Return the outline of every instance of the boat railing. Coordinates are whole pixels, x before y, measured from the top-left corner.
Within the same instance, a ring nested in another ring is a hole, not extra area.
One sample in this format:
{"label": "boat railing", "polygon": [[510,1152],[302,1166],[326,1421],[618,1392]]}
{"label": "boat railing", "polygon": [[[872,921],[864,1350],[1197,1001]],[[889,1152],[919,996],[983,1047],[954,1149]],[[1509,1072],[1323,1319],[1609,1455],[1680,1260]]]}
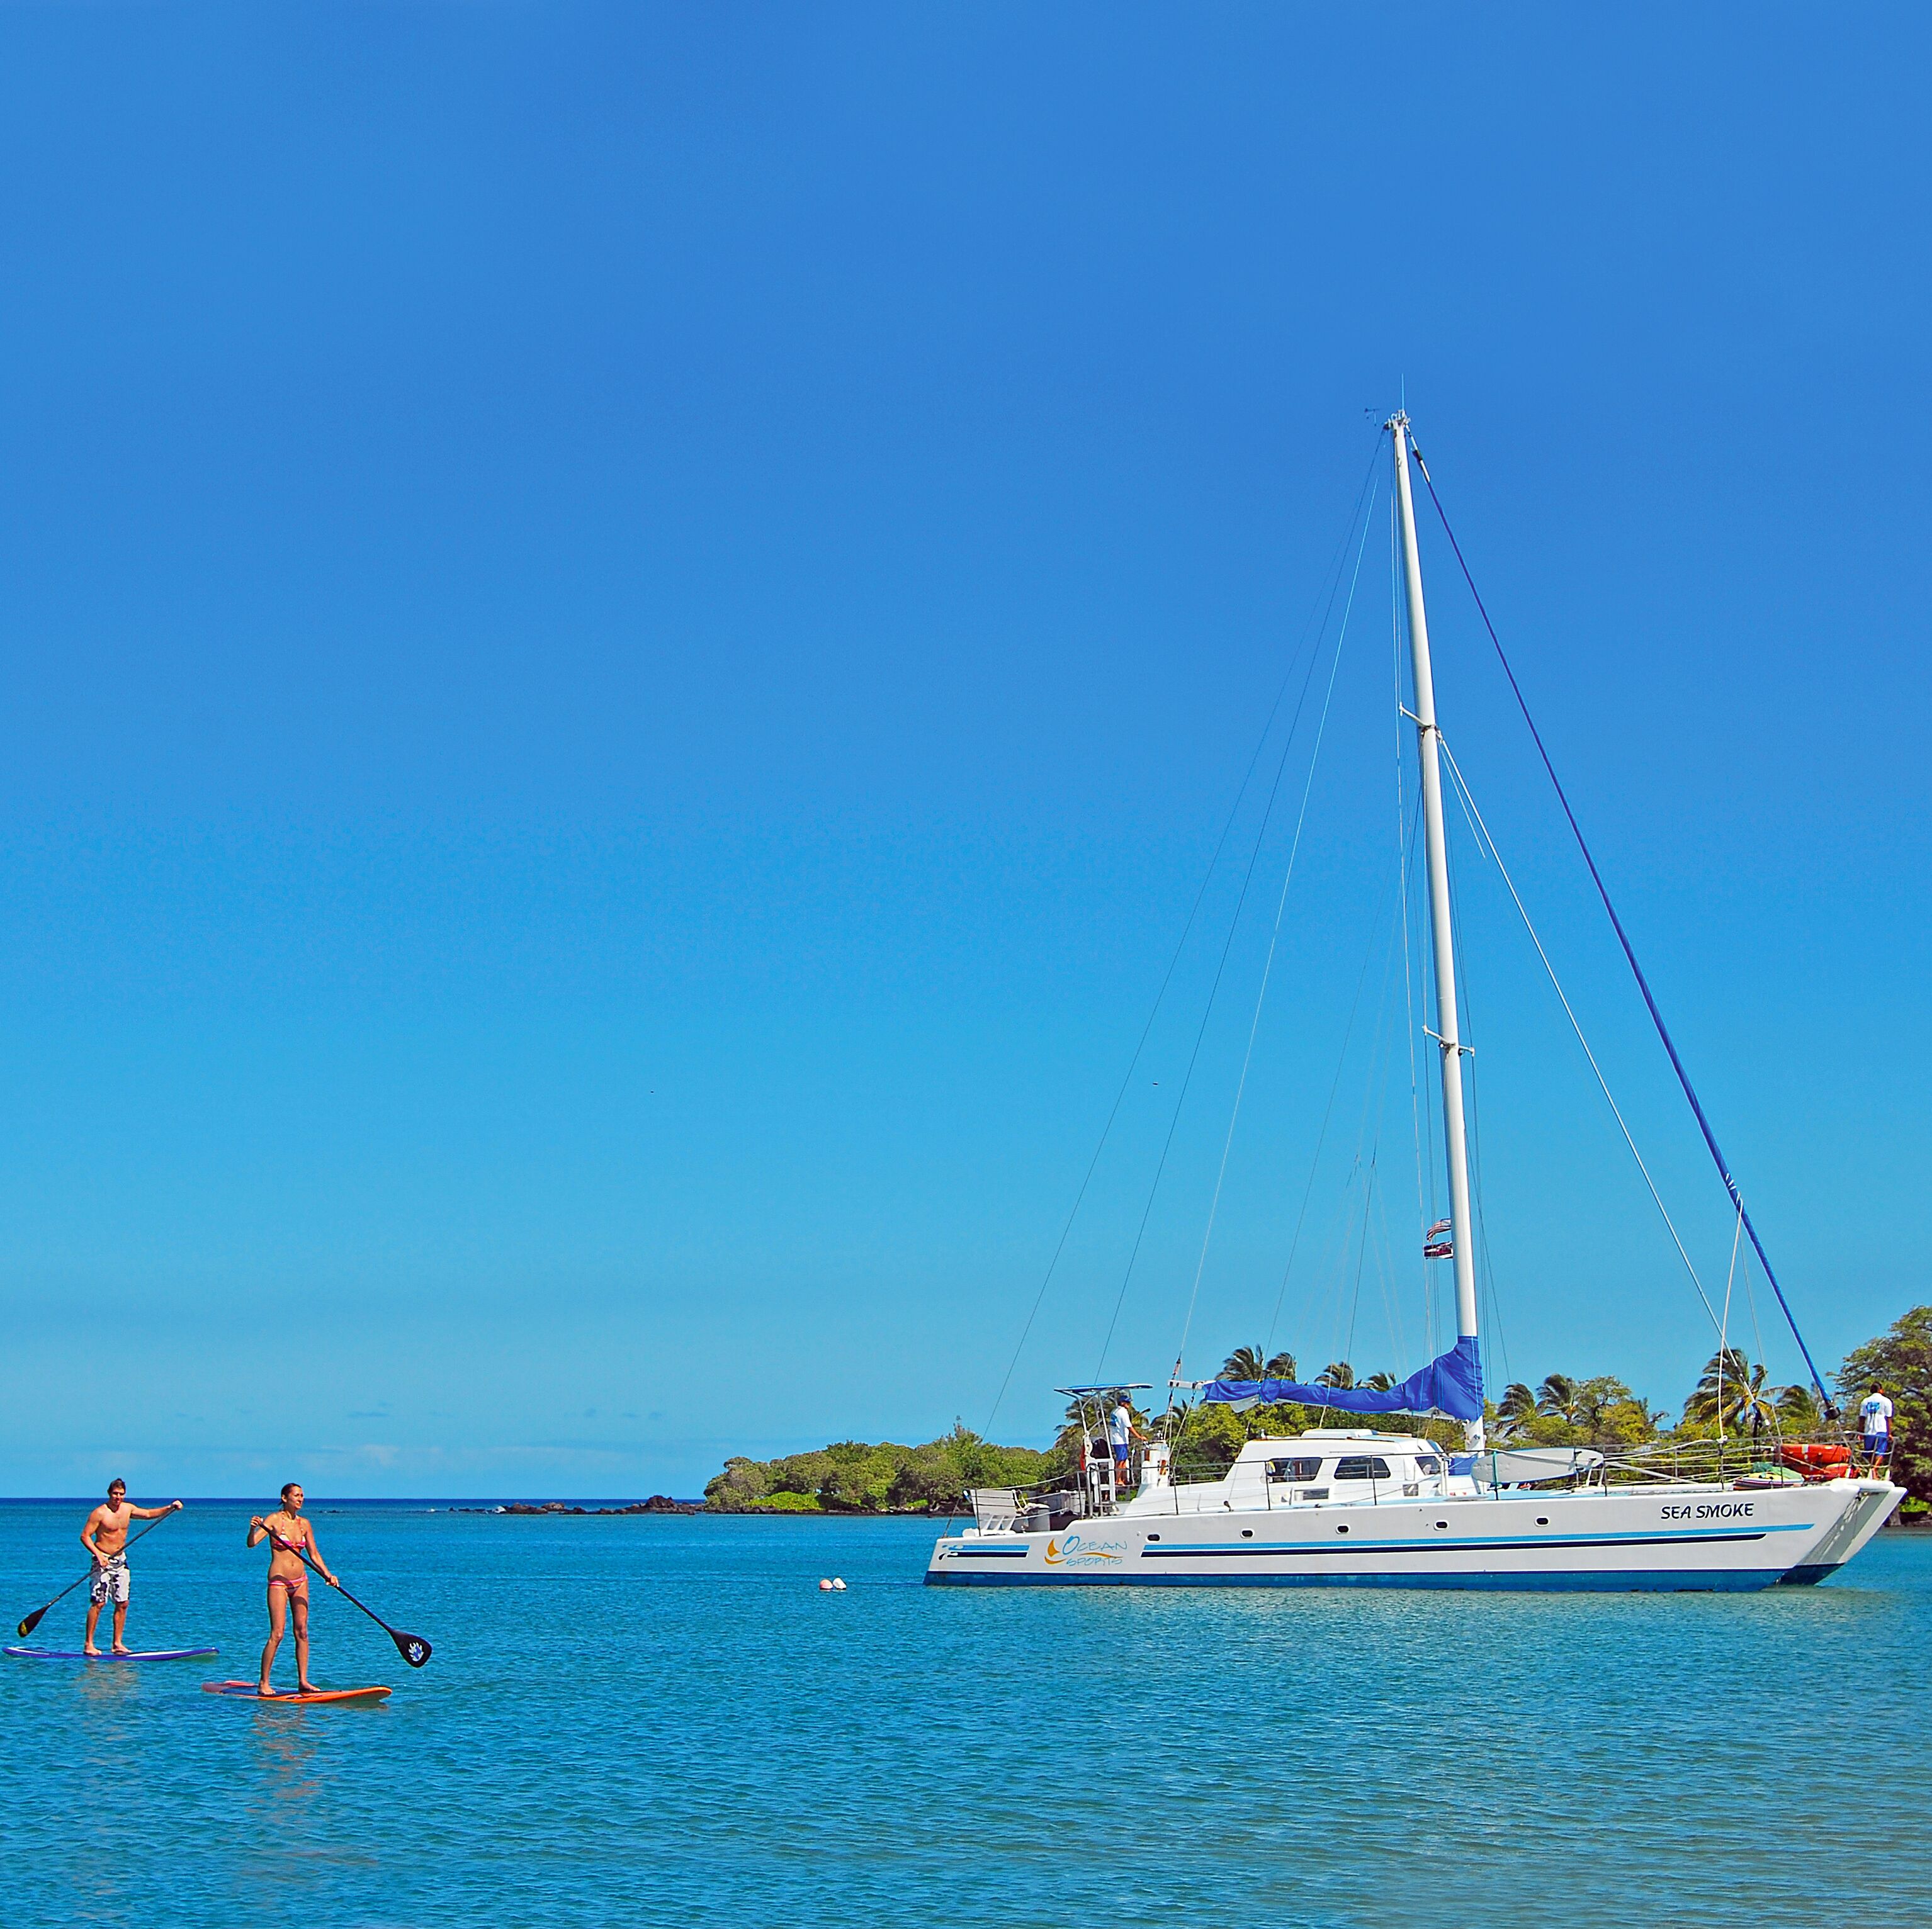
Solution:
{"label": "boat railing", "polygon": [[1176,1456],[1172,1462],[1171,1478],[1175,1485],[1191,1485],[1217,1481],[1225,1478],[1234,1463],[1228,1458],[1204,1454],[1198,1457]]}
{"label": "boat railing", "polygon": [[1862,1472],[1864,1456],[1844,1439],[1824,1443],[1832,1458],[1808,1459],[1818,1449],[1767,1433],[1632,1445],[1623,1442],[1599,1448],[1604,1460],[1576,1484],[1599,1486],[1652,1484],[1727,1484],[1742,1479],[1765,1484],[1798,1484],[1839,1472]]}
{"label": "boat railing", "polygon": [[1075,1474],[1010,1487],[966,1489],[965,1496],[980,1532],[1040,1531],[1062,1525],[1068,1520],[1112,1510],[1113,1499],[1110,1467],[1100,1493]]}

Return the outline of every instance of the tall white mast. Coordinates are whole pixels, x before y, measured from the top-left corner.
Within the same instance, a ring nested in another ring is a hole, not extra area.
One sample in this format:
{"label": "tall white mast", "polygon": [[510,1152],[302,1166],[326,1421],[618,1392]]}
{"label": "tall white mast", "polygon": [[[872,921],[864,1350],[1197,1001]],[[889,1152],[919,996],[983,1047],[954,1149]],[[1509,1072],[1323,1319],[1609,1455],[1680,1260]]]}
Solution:
{"label": "tall white mast", "polygon": [[[1439,745],[1421,575],[1414,526],[1409,466],[1409,424],[1406,412],[1399,410],[1384,426],[1391,432],[1406,580],[1430,909],[1459,1337],[1473,1337],[1478,1331],[1473,1247],[1454,954],[1442,794]],[[1482,1450],[1484,1425],[1480,1418],[1466,1423],[1471,1451]]]}

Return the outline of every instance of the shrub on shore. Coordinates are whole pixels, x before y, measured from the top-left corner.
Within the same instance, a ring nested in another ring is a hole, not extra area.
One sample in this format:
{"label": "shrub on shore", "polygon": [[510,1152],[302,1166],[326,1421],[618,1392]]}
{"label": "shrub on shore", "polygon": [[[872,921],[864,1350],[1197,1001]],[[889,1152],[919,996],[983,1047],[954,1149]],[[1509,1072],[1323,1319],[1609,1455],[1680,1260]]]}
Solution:
{"label": "shrub on shore", "polygon": [[707,1506],[716,1511],[862,1513],[942,1513],[956,1508],[968,1487],[1024,1485],[1047,1477],[1051,1454],[1034,1448],[995,1445],[956,1421],[953,1429],[936,1440],[915,1446],[845,1440],[813,1451],[763,1462],[735,1456],[706,1487]]}

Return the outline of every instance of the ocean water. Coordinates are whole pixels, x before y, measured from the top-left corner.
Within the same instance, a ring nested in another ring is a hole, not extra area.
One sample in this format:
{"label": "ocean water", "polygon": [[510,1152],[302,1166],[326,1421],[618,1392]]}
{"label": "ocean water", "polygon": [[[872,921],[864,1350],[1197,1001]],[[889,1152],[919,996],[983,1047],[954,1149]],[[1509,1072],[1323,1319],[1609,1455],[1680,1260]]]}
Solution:
{"label": "ocean water", "polygon": [[[1932,1922],[1932,1536],[1889,1532],[1834,1583],[1747,1596],[1522,1596],[1338,1590],[940,1590],[919,1585],[933,1529],[926,1523],[658,1517],[519,1519],[390,1505],[311,1508],[328,1559],[370,1604],[436,1644],[428,1667],[412,1675],[380,1631],[314,1583],[315,1676],[325,1685],[387,1682],[395,1696],[375,1709],[275,1709],[201,1694],[202,1679],[250,1674],[263,1634],[262,1556],[242,1549],[248,1505],[206,1502],[166,1523],[135,1553],[134,1643],[218,1643],[220,1662],[110,1667],[0,1661],[0,1925],[1150,1925],[1245,1919],[1294,1929],[1418,1924],[1900,1925]],[[82,1503],[0,1505],[0,1613],[11,1623],[78,1569]],[[35,1640],[78,1646],[79,1595],[50,1613]]]}

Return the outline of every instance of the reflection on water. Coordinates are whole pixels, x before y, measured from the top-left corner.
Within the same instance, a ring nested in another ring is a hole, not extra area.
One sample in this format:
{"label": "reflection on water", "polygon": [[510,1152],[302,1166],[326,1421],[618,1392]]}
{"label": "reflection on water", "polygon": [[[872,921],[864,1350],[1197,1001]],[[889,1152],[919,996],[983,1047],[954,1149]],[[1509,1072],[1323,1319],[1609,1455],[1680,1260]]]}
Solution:
{"label": "reflection on water", "polygon": [[110,1662],[62,1664],[52,1662],[36,1664],[68,1672],[80,1700],[100,1711],[109,1719],[116,1709],[125,1709],[138,1700],[140,1691],[135,1674],[141,1663]]}
{"label": "reflection on water", "polygon": [[[0,1925],[665,1925],[793,1929],[932,1923],[1147,1929],[1207,1910],[1300,1929],[1364,1929],[1397,1919],[1590,1929],[1652,1922],[1805,1929],[1932,1922],[1932,1880],[1916,1847],[1932,1769],[1932,1537],[1884,1536],[1847,1580],[1752,1596],[1493,1596],[1238,1590],[943,1592],[918,1585],[931,1532],[920,1523],[490,1517],[346,1508],[329,1523],[331,1557],[362,1593],[437,1642],[428,1670],[402,1673],[384,1636],[323,1594],[311,1625],[320,1682],[389,1681],[396,1695],[381,1707],[280,1708],[200,1694],[200,1679],[249,1673],[261,1640],[259,1568],[238,1551],[245,1508],[192,1510],[142,1575],[143,1638],[220,1642],[220,1661],[95,1668],[10,1662],[0,1668],[0,1770],[9,1799]],[[0,1507],[0,1586],[29,1600],[73,1529],[66,1513]],[[1883,1772],[1839,1784],[1876,1727]],[[821,1596],[817,1577],[836,1571],[850,1591]]]}
{"label": "reflection on water", "polygon": [[257,1703],[244,1703],[250,1711],[249,1727],[255,1766],[260,1772],[251,1790],[250,1805],[259,1826],[270,1830],[290,1820],[290,1803],[307,1804],[318,1797],[321,1787],[316,1777],[317,1750],[299,1721],[290,1722],[290,1715],[300,1716],[302,1710],[270,1710]]}

